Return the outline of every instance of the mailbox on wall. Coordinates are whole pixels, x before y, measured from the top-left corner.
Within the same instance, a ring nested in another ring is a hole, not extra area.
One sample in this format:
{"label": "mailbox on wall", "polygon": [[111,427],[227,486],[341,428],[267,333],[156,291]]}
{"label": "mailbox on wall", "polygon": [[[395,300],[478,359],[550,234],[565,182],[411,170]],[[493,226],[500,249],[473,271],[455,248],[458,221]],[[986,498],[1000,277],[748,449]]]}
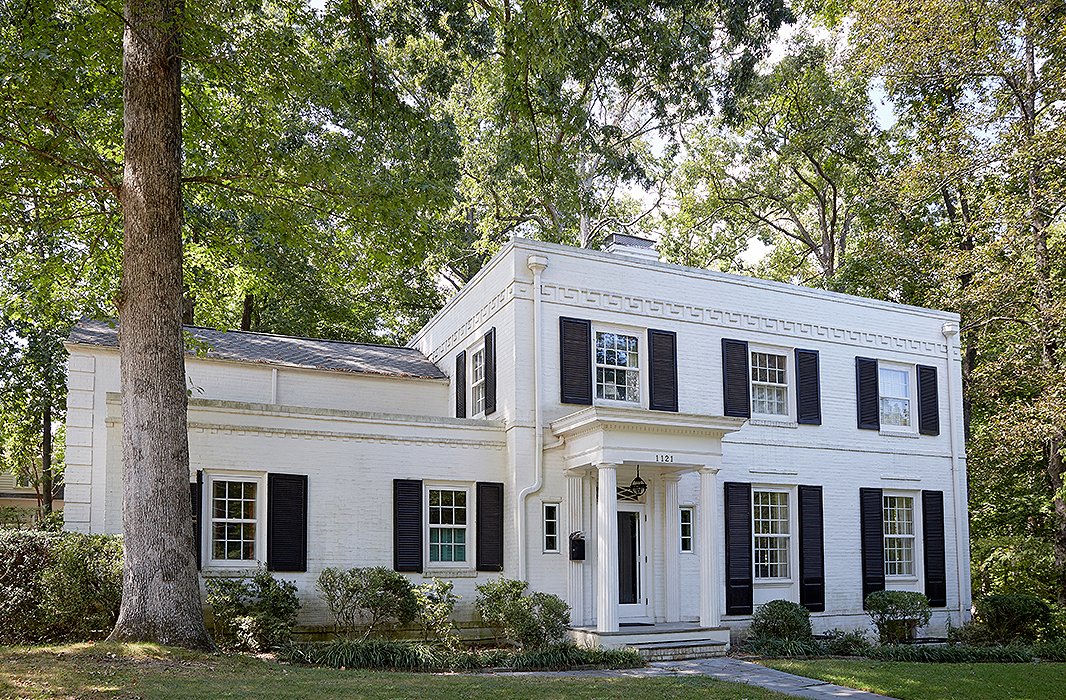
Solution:
{"label": "mailbox on wall", "polygon": [[585,538],[581,531],[570,533],[569,540],[569,559],[572,561],[585,561]]}

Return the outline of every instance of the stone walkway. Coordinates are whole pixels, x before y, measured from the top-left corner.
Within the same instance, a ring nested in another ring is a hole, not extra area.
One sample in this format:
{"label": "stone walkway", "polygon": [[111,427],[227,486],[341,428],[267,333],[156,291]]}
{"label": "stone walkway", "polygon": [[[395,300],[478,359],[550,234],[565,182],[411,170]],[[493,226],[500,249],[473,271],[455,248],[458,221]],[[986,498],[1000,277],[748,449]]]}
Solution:
{"label": "stone walkway", "polygon": [[830,700],[840,698],[856,700],[893,700],[886,696],[831,684],[818,680],[795,675],[749,662],[727,657],[695,660],[655,662],[641,669],[562,672],[542,675],[554,675],[600,677],[632,677],[704,675],[724,681],[747,684],[797,697],[818,700]]}

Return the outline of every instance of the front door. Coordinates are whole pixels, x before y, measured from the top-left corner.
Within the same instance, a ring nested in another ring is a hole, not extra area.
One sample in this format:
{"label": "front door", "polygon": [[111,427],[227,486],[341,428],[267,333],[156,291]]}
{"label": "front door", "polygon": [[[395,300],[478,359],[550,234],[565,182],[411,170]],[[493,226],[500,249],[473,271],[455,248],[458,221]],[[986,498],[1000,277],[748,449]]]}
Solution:
{"label": "front door", "polygon": [[618,508],[618,563],[619,585],[619,618],[621,622],[645,620],[647,616],[647,594],[645,583],[647,557],[644,544],[645,540],[644,533],[646,523],[642,505],[619,503]]}

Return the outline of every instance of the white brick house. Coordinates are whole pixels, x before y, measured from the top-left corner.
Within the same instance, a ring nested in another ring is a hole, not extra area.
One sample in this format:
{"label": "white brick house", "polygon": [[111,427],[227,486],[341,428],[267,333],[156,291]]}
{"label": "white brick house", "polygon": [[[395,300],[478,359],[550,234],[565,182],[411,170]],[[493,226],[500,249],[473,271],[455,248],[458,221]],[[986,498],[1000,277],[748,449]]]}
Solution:
{"label": "white brick house", "polygon": [[[882,588],[923,590],[935,605],[933,629],[959,623],[971,605],[957,315],[657,262],[653,251],[621,238],[605,253],[518,239],[507,244],[403,349],[190,328],[208,349],[188,356],[191,489],[198,512],[202,573],[207,576],[250,570],[260,561],[297,583],[305,599],[304,623],[324,622],[313,584],[323,566],[391,566],[418,581],[429,575],[452,578],[468,615],[476,584],[502,574],[563,597],[572,606],[575,634],[594,643],[617,644],[668,629],[695,639],[726,639],[765,601],[784,597],[809,607],[817,629],[864,626],[863,594]],[[72,530],[118,533],[121,529],[119,372],[115,330],[105,324],[83,322],[70,337],[65,524]]]}

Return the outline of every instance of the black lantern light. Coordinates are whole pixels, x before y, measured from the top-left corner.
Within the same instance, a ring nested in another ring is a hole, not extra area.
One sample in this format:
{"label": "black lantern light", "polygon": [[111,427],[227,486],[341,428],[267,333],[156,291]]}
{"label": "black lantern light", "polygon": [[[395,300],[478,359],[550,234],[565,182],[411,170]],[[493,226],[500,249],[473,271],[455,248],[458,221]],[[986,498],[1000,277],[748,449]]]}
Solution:
{"label": "black lantern light", "polygon": [[630,489],[633,495],[638,498],[642,496],[646,493],[648,487],[646,482],[639,476],[639,464],[637,467],[636,475],[630,485]]}

